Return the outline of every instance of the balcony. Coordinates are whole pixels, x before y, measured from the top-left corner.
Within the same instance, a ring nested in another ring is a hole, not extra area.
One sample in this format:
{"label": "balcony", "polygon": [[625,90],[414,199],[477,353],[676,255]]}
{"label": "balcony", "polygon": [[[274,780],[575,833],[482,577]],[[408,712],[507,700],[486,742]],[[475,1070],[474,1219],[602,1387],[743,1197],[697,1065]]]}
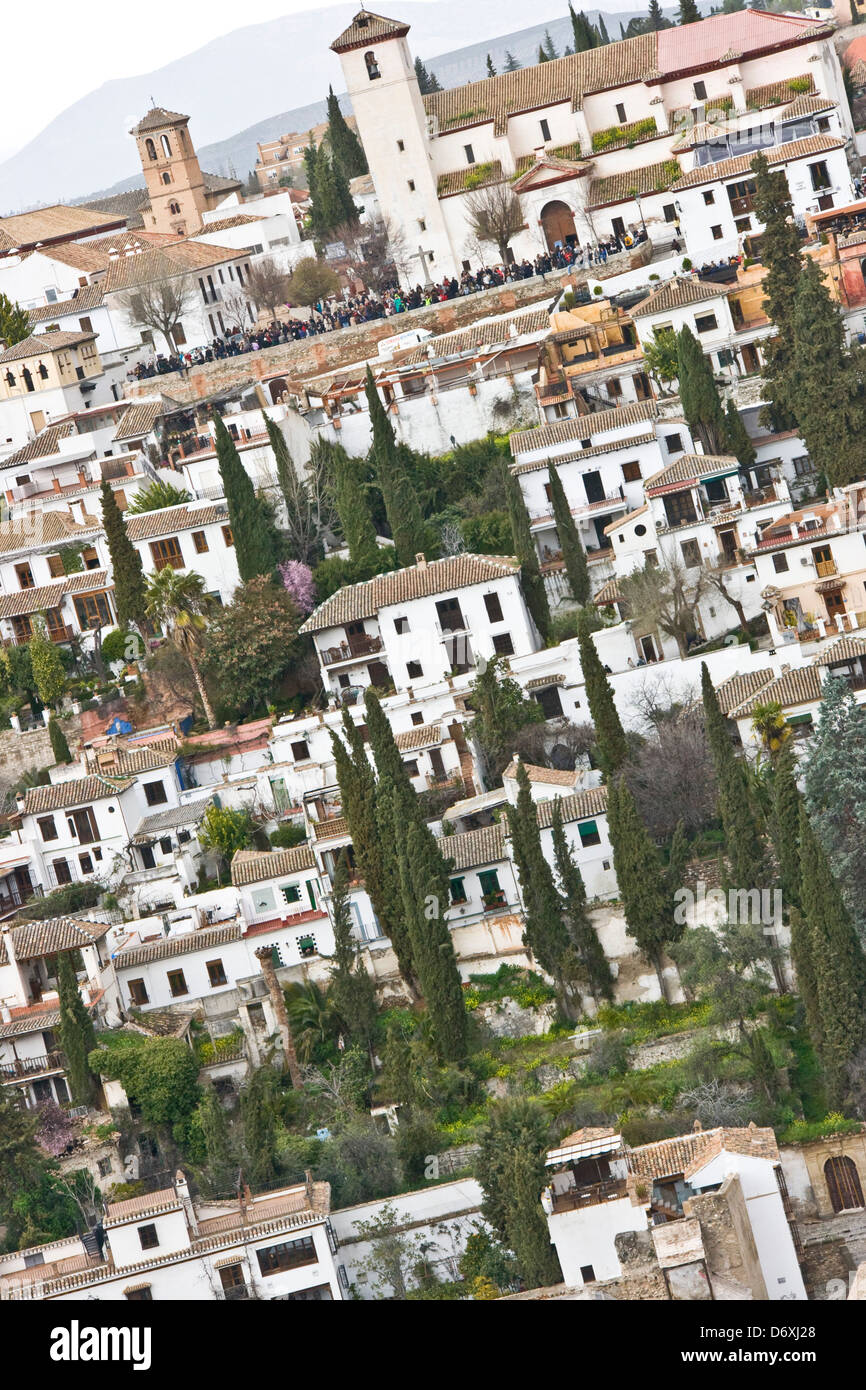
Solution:
{"label": "balcony", "polygon": [[218,1293],[218,1298],[228,1301],[241,1301],[254,1299],[255,1295],[252,1290],[251,1286],[244,1283],[225,1288],[221,1288]]}
{"label": "balcony", "polygon": [[485,894],[481,897],[485,912],[493,911],[501,909],[506,906],[506,899],[504,891],[498,889],[498,891]]}
{"label": "balcony", "polygon": [[564,1193],[552,1193],[553,1215],[559,1214],[601,1204],[607,1201],[620,1199],[627,1196],[627,1181],[623,1180],[611,1180],[572,1189]]}
{"label": "balcony", "polygon": [[[743,197],[729,197],[731,212],[734,217],[739,217],[749,215],[754,211],[754,200],[752,196],[747,196]],[[734,275],[729,278],[736,279],[736,271],[734,271]]]}
{"label": "balcony", "polygon": [[55,1072],[63,1072],[66,1068],[66,1060],[62,1052],[56,1051],[44,1055],[21,1059],[0,1064],[0,1083],[9,1084],[24,1079],[34,1078]]}
{"label": "balcony", "polygon": [[358,635],[348,638],[337,646],[322,651],[321,655],[323,664],[327,666],[343,662],[362,660],[367,657],[382,650],[383,645],[381,637],[370,635]]}

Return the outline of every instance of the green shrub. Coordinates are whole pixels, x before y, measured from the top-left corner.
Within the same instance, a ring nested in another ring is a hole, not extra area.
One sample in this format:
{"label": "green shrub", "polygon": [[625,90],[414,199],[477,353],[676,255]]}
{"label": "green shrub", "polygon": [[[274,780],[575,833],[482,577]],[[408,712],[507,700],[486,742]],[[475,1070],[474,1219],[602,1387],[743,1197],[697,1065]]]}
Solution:
{"label": "green shrub", "polygon": [[303,826],[288,822],[278,827],[270,836],[271,847],[275,849],[289,849],[304,843],[306,839],[306,832]]}

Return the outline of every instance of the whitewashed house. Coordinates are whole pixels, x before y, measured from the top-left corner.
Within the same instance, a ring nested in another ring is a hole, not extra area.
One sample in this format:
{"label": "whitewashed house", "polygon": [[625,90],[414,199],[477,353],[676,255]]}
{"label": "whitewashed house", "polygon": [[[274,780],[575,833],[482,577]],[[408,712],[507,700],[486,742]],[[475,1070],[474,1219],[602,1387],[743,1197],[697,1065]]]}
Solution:
{"label": "whitewashed house", "polygon": [[145,575],[153,574],[168,566],[174,569],[194,571],[203,577],[207,592],[227,604],[240,581],[226,503],[196,500],[167,508],[130,515],[126,520],[127,534],[140,554]]}

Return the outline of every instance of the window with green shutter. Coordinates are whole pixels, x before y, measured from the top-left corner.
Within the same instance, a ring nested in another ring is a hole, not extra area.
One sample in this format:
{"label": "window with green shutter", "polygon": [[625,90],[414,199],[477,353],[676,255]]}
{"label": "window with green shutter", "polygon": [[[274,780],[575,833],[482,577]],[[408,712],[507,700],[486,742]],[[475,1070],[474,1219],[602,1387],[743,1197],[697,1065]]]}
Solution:
{"label": "window with green shutter", "polygon": [[462,877],[455,877],[450,880],[450,891],[452,903],[464,903],[467,899],[465,888],[465,879]]}
{"label": "window with green shutter", "polygon": [[301,891],[299,886],[295,884],[287,884],[281,886],[280,890],[286,903],[294,903],[300,901],[301,895]]}
{"label": "window with green shutter", "polygon": [[578,830],[582,846],[586,847],[599,844],[601,837],[595,820],[591,820],[579,823]]}

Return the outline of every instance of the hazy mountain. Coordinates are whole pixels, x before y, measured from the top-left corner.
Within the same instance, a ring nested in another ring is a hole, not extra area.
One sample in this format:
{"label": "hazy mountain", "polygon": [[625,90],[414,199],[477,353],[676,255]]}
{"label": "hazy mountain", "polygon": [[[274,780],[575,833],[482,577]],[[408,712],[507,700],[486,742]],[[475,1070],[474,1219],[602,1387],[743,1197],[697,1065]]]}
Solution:
{"label": "hazy mountain", "polygon": [[[254,161],[256,143],[294,129],[305,129],[322,117],[328,84],[340,85],[339,61],[328,47],[356,10],[357,3],[318,9],[237,30],[151,73],[108,82],[71,105],[20,151],[0,165],[0,209],[6,213],[46,202],[79,200],[95,192],[117,191],[141,181],[135,144],[127,132],[153,103],[191,114],[191,131],[204,168],[217,173],[234,169],[243,177]],[[439,0],[424,5],[402,0],[390,12],[412,25],[411,45],[446,87],[484,76],[488,51],[498,69],[508,48],[524,65],[533,62],[546,27],[560,51],[571,38],[570,21],[562,16],[563,0],[541,0],[533,9],[543,20],[530,29],[512,28],[526,17],[525,7],[516,0]],[[619,35],[619,22],[644,11],[630,8],[619,12],[603,11],[611,38]],[[465,47],[443,51],[457,34],[469,41]]]}

